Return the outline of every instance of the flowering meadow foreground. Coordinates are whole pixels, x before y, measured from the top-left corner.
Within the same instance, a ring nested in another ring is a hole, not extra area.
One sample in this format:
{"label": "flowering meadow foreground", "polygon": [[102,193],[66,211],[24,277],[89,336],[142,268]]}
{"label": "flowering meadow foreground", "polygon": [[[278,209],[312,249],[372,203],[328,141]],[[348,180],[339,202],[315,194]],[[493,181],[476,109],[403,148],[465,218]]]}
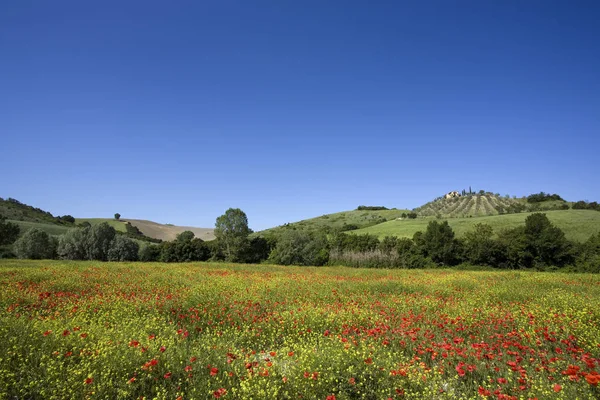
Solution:
{"label": "flowering meadow foreground", "polygon": [[600,275],[515,272],[476,272],[441,270],[378,270],[208,264],[157,264],[2,260],[0,266],[0,399],[154,399],[335,399],[550,398],[579,399],[600,398]]}

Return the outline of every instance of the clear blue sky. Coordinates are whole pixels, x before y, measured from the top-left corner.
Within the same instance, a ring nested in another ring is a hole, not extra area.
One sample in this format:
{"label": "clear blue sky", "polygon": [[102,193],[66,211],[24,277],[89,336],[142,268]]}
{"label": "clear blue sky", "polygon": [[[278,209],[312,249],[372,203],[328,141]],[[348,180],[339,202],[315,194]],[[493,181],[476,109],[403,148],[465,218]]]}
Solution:
{"label": "clear blue sky", "polygon": [[600,200],[600,2],[596,1],[321,1],[31,1],[9,0],[0,2],[0,136],[1,156],[0,197],[11,197],[58,214],[71,214],[77,217],[110,217],[117,211],[125,218],[143,218],[165,223],[209,227],[230,206],[246,211],[252,228],[256,230],[327,213],[356,208],[359,204],[414,208],[450,190],[479,189],[520,196],[540,191],[557,192],[569,200]]}

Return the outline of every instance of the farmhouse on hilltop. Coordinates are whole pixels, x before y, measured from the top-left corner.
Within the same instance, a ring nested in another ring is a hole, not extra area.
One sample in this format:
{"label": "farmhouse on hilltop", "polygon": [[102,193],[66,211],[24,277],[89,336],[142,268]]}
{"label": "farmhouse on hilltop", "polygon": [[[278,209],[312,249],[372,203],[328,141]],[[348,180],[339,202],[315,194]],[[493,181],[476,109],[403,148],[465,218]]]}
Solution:
{"label": "farmhouse on hilltop", "polygon": [[457,191],[452,191],[448,193],[444,196],[444,199],[448,199],[457,197],[461,197],[461,194]]}

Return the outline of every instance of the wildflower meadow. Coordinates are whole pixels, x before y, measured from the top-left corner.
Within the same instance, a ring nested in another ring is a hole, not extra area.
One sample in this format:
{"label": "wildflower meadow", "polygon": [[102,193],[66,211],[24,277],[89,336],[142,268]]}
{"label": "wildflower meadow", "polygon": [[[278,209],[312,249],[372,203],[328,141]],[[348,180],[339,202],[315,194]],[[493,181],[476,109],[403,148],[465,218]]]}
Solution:
{"label": "wildflower meadow", "polygon": [[600,275],[506,271],[408,270],[355,269],[340,267],[286,267],[267,265],[124,263],[1,260],[0,265],[0,399],[476,399],[600,399]]}

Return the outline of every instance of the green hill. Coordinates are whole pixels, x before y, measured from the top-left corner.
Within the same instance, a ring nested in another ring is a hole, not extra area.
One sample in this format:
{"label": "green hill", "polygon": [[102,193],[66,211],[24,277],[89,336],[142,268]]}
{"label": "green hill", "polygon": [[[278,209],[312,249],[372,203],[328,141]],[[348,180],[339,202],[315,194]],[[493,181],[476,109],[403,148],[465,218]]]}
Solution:
{"label": "green hill", "polygon": [[379,224],[399,218],[404,214],[410,212],[409,210],[388,209],[386,210],[357,210],[347,211],[324,215],[317,217],[283,225],[265,230],[258,233],[259,235],[269,232],[278,232],[285,229],[295,229],[311,231],[318,230],[324,230],[328,231],[335,230],[340,230],[345,231],[363,228]]}
{"label": "green hill", "polygon": [[105,222],[114,228],[118,231],[123,232],[127,232],[126,225],[126,221],[116,220],[113,218],[76,218],[75,221],[78,225],[86,222],[93,226],[93,225],[97,225]]}
{"label": "green hill", "polygon": [[26,221],[8,220],[10,222],[17,224],[20,228],[20,237],[28,230],[32,228],[37,228],[51,235],[58,236],[63,234],[72,227],[68,226],[53,224]]}
{"label": "green hill", "polygon": [[73,226],[73,222],[72,217],[68,216],[58,217],[53,216],[50,212],[22,203],[15,199],[10,198],[6,199],[0,198],[0,214],[9,220],[20,221],[24,221],[37,223],[69,226]]}
{"label": "green hill", "polygon": [[[550,220],[557,226],[563,230],[568,239],[580,242],[587,240],[590,236],[600,231],[600,212],[591,210],[557,210],[553,211],[544,211]],[[448,222],[459,238],[466,232],[472,229],[475,224],[482,223],[489,224],[497,232],[503,229],[516,227],[522,225],[529,213],[510,214],[486,216],[469,218],[447,218]],[[425,231],[428,223],[435,218],[418,218],[416,219],[406,219],[389,221],[373,226],[349,232],[355,234],[373,234],[381,238],[387,236],[407,237],[411,238],[418,231]]]}

